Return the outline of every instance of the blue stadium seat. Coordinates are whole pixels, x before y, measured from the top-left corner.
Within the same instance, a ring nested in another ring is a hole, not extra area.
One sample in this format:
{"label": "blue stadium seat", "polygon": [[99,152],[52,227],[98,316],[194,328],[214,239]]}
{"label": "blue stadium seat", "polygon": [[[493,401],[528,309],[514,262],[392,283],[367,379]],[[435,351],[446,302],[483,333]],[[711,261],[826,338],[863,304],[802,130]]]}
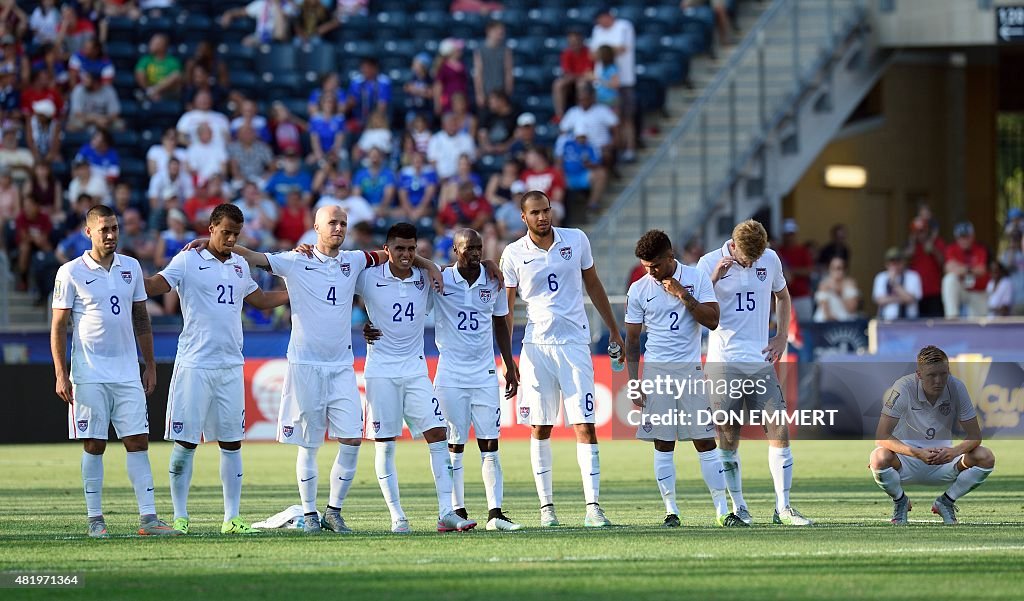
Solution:
{"label": "blue stadium seat", "polygon": [[219,23],[217,26],[219,29],[219,37],[221,41],[227,43],[240,42],[246,37],[254,33],[256,24],[254,20],[246,17],[247,18],[238,18],[233,20],[228,28],[220,28]]}
{"label": "blue stadium seat", "polygon": [[282,100],[282,101],[292,114],[302,119],[309,119],[308,108],[308,97],[289,97]]}
{"label": "blue stadium seat", "polygon": [[149,40],[155,33],[165,33],[174,41],[179,39],[178,33],[181,31],[175,25],[171,18],[166,16],[154,17],[150,17],[143,15],[136,23],[138,34],[141,40]]}
{"label": "blue stadium seat", "polygon": [[377,32],[378,39],[393,39],[404,36],[405,33],[412,24],[408,15],[403,9],[395,12],[382,12],[375,15],[375,22],[374,26]]}
{"label": "blue stadium seat", "polygon": [[122,155],[120,158],[120,163],[121,179],[127,180],[134,185],[142,187],[148,180],[148,174],[146,164],[144,159]]}
{"label": "blue stadium seat", "polygon": [[542,66],[536,65],[517,65],[513,72],[516,91],[521,91],[531,95],[540,95],[546,93],[550,93],[551,87],[551,72]]}
{"label": "blue stadium seat", "polygon": [[383,52],[387,55],[403,58],[406,62],[406,66],[411,63],[414,56],[420,51],[422,46],[414,41],[406,39],[389,39],[384,42],[383,47]]}
{"label": "blue stadium seat", "polygon": [[297,50],[294,45],[285,43],[260,46],[256,55],[255,60],[257,71],[261,73],[272,73],[276,74],[287,73],[295,73],[297,66]]}
{"label": "blue stadium seat", "polygon": [[218,45],[217,52],[227,64],[229,69],[232,73],[233,80],[235,71],[252,70],[256,51],[252,48],[244,45],[238,42],[225,42]]}
{"label": "blue stadium seat", "polygon": [[116,70],[113,82],[115,89],[119,91],[119,97],[125,93],[130,93],[132,89],[136,87],[134,74],[133,70],[123,69]]}
{"label": "blue stadium seat", "polygon": [[304,73],[307,81],[317,81],[325,74],[337,70],[337,64],[334,47],[328,44],[313,44],[302,48],[299,53],[299,64]]}
{"label": "blue stadium seat", "polygon": [[275,98],[279,96],[292,96],[297,94],[304,89],[304,81],[300,74],[293,70],[289,71],[267,71],[262,74],[263,85],[271,98]]}
{"label": "blue stadium seat", "polygon": [[237,90],[249,98],[258,95],[261,87],[261,80],[254,71],[248,70],[234,70],[231,74],[231,87]]}
{"label": "blue stadium seat", "polygon": [[377,44],[371,41],[358,40],[347,41],[340,46],[336,46],[337,57],[339,64],[347,62],[350,58],[354,57],[357,61],[364,57],[375,56],[377,51]]}
{"label": "blue stadium seat", "polygon": [[108,35],[108,39],[112,41],[134,43],[141,41],[137,36],[139,30],[133,20],[125,17],[111,17],[107,19]]}
{"label": "blue stadium seat", "polygon": [[133,70],[139,59],[142,53],[138,44],[130,41],[112,40],[106,46],[107,55],[114,64],[116,69],[121,70]]}
{"label": "blue stadium seat", "polygon": [[522,110],[532,112],[535,116],[538,122],[547,122],[554,116],[554,106],[550,93],[542,95],[530,95],[525,98],[525,103],[521,106]]}
{"label": "blue stadium seat", "polygon": [[[182,12],[175,18],[176,28],[178,33],[177,40],[184,41],[196,42],[210,38],[211,30],[215,27],[209,15],[191,12],[187,13]],[[219,25],[215,26],[219,29]]]}

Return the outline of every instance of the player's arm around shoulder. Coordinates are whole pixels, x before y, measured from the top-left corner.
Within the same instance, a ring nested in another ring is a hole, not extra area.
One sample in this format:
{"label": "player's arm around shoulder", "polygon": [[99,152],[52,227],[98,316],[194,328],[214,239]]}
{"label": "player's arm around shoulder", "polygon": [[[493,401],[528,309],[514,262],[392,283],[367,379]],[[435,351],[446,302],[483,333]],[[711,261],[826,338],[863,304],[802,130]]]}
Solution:
{"label": "player's arm around shoulder", "polygon": [[245,296],[245,302],[260,310],[265,310],[272,309],[287,304],[289,299],[287,288],[278,290],[266,291],[256,286],[254,290]]}

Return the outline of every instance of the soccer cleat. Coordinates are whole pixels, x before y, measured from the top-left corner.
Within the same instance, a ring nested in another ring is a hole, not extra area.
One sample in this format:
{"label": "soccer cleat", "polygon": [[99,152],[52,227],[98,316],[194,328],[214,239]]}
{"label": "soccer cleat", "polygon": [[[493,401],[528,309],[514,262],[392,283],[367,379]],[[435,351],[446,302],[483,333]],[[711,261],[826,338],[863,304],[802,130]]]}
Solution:
{"label": "soccer cleat", "polygon": [[464,520],[468,520],[469,519],[467,510],[463,507],[462,508],[458,508],[454,509],[454,513]]}
{"label": "soccer cleat", "polygon": [[912,508],[912,504],[905,493],[900,499],[893,502],[893,514],[890,522],[894,525],[908,525],[908,513]]}
{"label": "soccer cleat", "polygon": [[584,522],[584,526],[594,528],[607,527],[612,525],[610,521],[605,515],[602,509],[598,504],[594,503],[595,504],[588,504],[586,515]]}
{"label": "soccer cleat", "polygon": [[173,528],[178,531],[185,535],[189,534],[190,526],[190,521],[188,517],[179,517],[174,519],[173,524]]}
{"label": "soccer cleat", "polygon": [[478,524],[473,520],[465,519],[461,517],[454,512],[451,512],[440,518],[437,523],[437,532],[448,532],[457,531],[461,532],[471,530]]}
{"label": "soccer cleat", "polygon": [[681,522],[679,517],[675,514],[667,514],[661,527],[666,528],[677,528],[681,527]]}
{"label": "soccer cleat", "polygon": [[494,531],[498,530],[503,531],[515,531],[521,529],[522,525],[514,522],[511,518],[502,513],[498,513],[496,516],[489,519],[486,524],[486,530],[490,531]]}
{"label": "soccer cleat", "polygon": [[730,514],[716,516],[716,522],[719,526],[727,528],[746,528],[751,526],[735,513],[728,513]]}
{"label": "soccer cleat", "polygon": [[949,499],[946,494],[942,494],[934,501],[931,509],[932,513],[939,515],[942,519],[945,525],[954,525],[958,524],[958,520],[955,514],[959,511],[953,500]]}
{"label": "soccer cleat", "polygon": [[303,531],[307,534],[320,534],[322,531],[321,523],[319,517],[316,513],[312,513],[303,515]]}
{"label": "soccer cleat", "polygon": [[353,533],[352,529],[347,526],[339,511],[333,511],[329,510],[324,512],[324,517],[322,521],[322,525],[325,530],[341,534]]}
{"label": "soccer cleat", "polygon": [[401,534],[410,534],[412,531],[408,520],[404,518],[399,518],[401,519],[393,520],[391,529],[392,533]]}
{"label": "soccer cleat", "polygon": [[226,522],[222,523],[221,534],[258,534],[259,530],[253,528],[239,517],[237,516]]}
{"label": "soccer cleat", "polygon": [[753,524],[753,519],[746,506],[741,506],[735,509],[734,514],[744,523],[749,526]]}
{"label": "soccer cleat", "polygon": [[807,518],[788,505],[781,513],[776,509],[773,516],[773,524],[782,524],[796,526],[806,526],[813,525],[813,521]]}
{"label": "soccer cleat", "polygon": [[540,523],[541,527],[555,527],[561,525],[557,518],[553,504],[549,504],[540,508]]}
{"label": "soccer cleat", "polygon": [[92,538],[101,539],[108,539],[109,537],[104,519],[101,517],[97,519],[90,519],[88,523],[88,536]]}
{"label": "soccer cleat", "polygon": [[164,521],[157,519],[153,519],[141,524],[138,530],[138,534],[144,536],[181,536],[183,532],[167,525]]}

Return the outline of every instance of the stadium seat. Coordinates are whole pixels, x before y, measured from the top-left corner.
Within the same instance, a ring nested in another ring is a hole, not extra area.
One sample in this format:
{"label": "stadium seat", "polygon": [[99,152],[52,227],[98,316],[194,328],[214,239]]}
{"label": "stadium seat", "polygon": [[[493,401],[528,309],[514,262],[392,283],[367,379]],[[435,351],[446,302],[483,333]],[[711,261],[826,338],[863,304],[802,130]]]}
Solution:
{"label": "stadium seat", "polygon": [[226,62],[230,71],[232,71],[232,79],[234,79],[234,72],[239,71],[252,69],[255,55],[254,49],[237,42],[226,42],[218,45],[217,52]]}
{"label": "stadium seat", "polygon": [[375,56],[377,51],[377,44],[371,41],[357,40],[347,41],[342,46],[336,46],[337,57],[339,64],[345,64],[351,57],[357,60],[367,57]]}
{"label": "stadium seat", "polygon": [[526,97],[525,102],[522,108],[527,111],[532,112],[535,116],[538,122],[547,122],[554,116],[554,108],[553,101],[549,93],[543,95],[531,95]]}
{"label": "stadium seat", "polygon": [[264,45],[260,46],[256,55],[255,60],[257,71],[263,74],[270,73],[278,74],[287,73],[295,73],[297,68],[297,49],[292,44],[280,43],[282,44]]}
{"label": "stadium seat", "polygon": [[379,37],[378,39],[397,39],[401,38],[411,25],[408,15],[403,9],[399,11],[379,13],[375,15],[375,22],[374,26]]}
{"label": "stadium seat", "polygon": [[260,78],[250,69],[238,69],[231,72],[231,87],[237,90],[248,97],[258,95],[261,84]]}
{"label": "stadium seat", "polygon": [[209,38],[214,25],[209,17],[205,14],[193,13],[181,13],[175,19],[176,26],[178,34],[176,38],[180,41],[198,42]]}
{"label": "stadium seat", "polygon": [[166,16],[154,17],[150,17],[143,15],[136,23],[138,35],[142,40],[148,40],[157,33],[165,33],[174,41],[178,41],[181,29],[175,25],[171,18]]}
{"label": "stadium seat", "polygon": [[308,97],[289,97],[281,100],[292,114],[302,119],[309,119],[308,101]]}
{"label": "stadium seat", "polygon": [[551,77],[551,72],[542,66],[534,65],[516,65],[513,72],[516,91],[522,91],[528,94],[539,94],[550,93]]}
{"label": "stadium seat", "polygon": [[140,41],[137,35],[139,30],[133,20],[125,17],[111,17],[107,19],[108,39],[112,41],[124,42],[133,44]]}
{"label": "stadium seat", "polygon": [[117,70],[133,70],[139,59],[141,52],[138,44],[130,41],[112,40],[106,46],[107,55],[114,64]]}
{"label": "stadium seat", "polygon": [[119,98],[124,93],[129,93],[136,87],[134,72],[128,69],[117,69],[113,81],[115,89],[119,91]]}
{"label": "stadium seat", "polygon": [[304,73],[307,81],[313,82],[318,81],[325,74],[331,72],[336,71],[337,67],[336,57],[334,47],[328,44],[311,44],[301,49],[299,53],[299,64]]}
{"label": "stadium seat", "polygon": [[303,78],[295,70],[289,71],[281,71],[277,72],[269,71],[262,74],[262,81],[271,98],[282,96],[291,96],[297,94],[304,89],[303,82]]}
{"label": "stadium seat", "polygon": [[228,28],[220,28],[218,23],[220,41],[228,43],[240,42],[246,37],[254,33],[256,24],[254,20],[246,17],[244,18],[237,18],[232,21]]}

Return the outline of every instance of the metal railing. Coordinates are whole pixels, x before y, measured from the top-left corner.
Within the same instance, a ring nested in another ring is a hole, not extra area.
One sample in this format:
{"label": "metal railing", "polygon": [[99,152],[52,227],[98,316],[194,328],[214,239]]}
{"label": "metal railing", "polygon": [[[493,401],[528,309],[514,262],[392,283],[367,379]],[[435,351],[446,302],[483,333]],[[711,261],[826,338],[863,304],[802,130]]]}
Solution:
{"label": "metal railing", "polygon": [[781,112],[791,106],[808,82],[804,80],[865,17],[865,0],[777,0],[765,11],[725,65],[626,188],[589,233],[604,266],[614,266],[616,253],[632,256],[632,244],[646,230],[657,226],[677,236],[684,231],[701,229],[692,221],[708,216],[713,205],[732,182],[749,157],[750,150],[761,142]]}

